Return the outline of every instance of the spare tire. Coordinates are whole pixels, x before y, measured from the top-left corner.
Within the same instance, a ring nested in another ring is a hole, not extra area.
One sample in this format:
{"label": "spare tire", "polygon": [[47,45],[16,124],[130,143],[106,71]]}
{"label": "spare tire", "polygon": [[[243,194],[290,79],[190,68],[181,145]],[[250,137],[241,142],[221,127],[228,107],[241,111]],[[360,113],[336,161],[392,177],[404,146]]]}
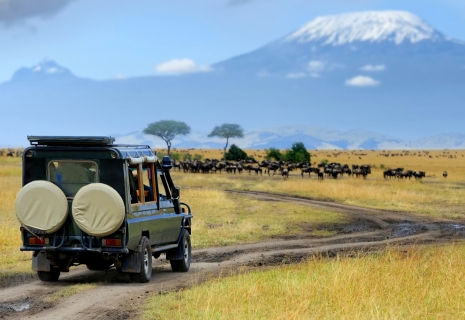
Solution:
{"label": "spare tire", "polygon": [[123,200],[116,190],[106,184],[98,183],[92,183],[81,188],[75,195],[72,205],[72,215],[75,222],[81,230],[90,235],[99,237],[103,237],[114,233],[121,225],[125,216],[125,208]]}
{"label": "spare tire", "polygon": [[68,213],[68,202],[66,197],[62,190],[57,186],[49,181],[37,180],[27,184],[18,192],[15,202],[15,209],[16,215],[21,224],[33,232],[50,234],[59,230],[66,220]]}

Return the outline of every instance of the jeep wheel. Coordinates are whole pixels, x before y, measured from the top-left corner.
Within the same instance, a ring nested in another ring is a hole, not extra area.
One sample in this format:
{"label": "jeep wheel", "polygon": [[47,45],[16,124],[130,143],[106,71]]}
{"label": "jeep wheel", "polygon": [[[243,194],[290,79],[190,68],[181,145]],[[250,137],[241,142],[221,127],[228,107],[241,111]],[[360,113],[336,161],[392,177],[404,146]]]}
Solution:
{"label": "jeep wheel", "polygon": [[37,274],[40,280],[46,282],[53,282],[57,281],[60,275],[60,269],[56,268],[50,268],[50,271],[37,271]]}
{"label": "jeep wheel", "polygon": [[150,281],[152,273],[152,254],[150,245],[149,241],[147,237],[143,236],[141,239],[140,244],[141,248],[141,252],[135,254],[140,254],[141,268],[140,273],[129,273],[131,281],[136,282],[145,283]]}
{"label": "jeep wheel", "polygon": [[186,272],[189,270],[191,261],[191,243],[189,231],[185,230],[184,231],[180,244],[183,257],[183,259],[179,260],[170,260],[171,267],[173,272]]}

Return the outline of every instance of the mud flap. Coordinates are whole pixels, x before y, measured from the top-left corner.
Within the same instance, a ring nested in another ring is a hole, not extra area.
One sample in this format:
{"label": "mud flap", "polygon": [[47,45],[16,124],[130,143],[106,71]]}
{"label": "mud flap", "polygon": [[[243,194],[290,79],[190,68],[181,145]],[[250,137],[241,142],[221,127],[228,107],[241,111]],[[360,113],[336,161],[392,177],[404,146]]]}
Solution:
{"label": "mud flap", "polygon": [[167,250],[166,253],[166,260],[179,260],[184,259],[184,255],[183,248],[181,244],[182,239],[182,235],[184,231],[184,229],[183,228],[180,236],[178,240],[178,247],[173,249]]}
{"label": "mud flap", "polygon": [[139,244],[138,249],[139,250],[133,251],[130,252],[130,253],[123,255],[121,263],[121,270],[122,272],[133,273],[139,273],[141,270],[141,255],[139,254],[141,249]]}
{"label": "mud flap", "polygon": [[44,251],[40,251],[37,255],[32,257],[32,270],[35,271],[44,271],[49,272],[51,268],[50,260],[48,259],[47,258],[47,253]]}

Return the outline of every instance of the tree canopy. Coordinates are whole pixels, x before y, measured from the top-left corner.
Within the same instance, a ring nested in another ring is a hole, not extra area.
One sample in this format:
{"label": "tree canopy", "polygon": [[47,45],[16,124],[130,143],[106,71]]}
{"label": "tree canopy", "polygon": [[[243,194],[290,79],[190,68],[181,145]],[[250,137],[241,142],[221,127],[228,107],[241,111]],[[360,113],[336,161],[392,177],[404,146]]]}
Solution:
{"label": "tree canopy", "polygon": [[277,149],[272,147],[266,150],[266,159],[273,159],[277,161],[283,160],[284,161],[291,161],[295,163],[302,162],[310,162],[310,153],[306,149],[302,142],[297,142],[292,144],[291,148],[287,149],[283,154]]}
{"label": "tree canopy", "polygon": [[159,137],[166,142],[168,151],[168,155],[170,155],[171,141],[178,135],[186,135],[190,133],[191,128],[186,124],[184,122],[171,120],[163,120],[151,123],[142,131],[146,134],[150,134]]}
{"label": "tree canopy", "polygon": [[291,161],[295,163],[302,162],[310,162],[310,154],[307,150],[302,142],[297,142],[292,144],[291,148],[286,151],[285,156],[285,157],[287,161]]}
{"label": "tree canopy", "polygon": [[223,124],[220,126],[215,126],[211,133],[207,136],[210,137],[215,137],[226,138],[226,144],[224,148],[224,158],[226,155],[226,150],[228,146],[229,140],[229,138],[243,138],[244,134],[243,133],[243,129],[240,125],[236,124]]}
{"label": "tree canopy", "polygon": [[225,160],[234,160],[234,161],[251,159],[247,154],[247,153],[234,144],[232,144],[229,150],[225,155]]}
{"label": "tree canopy", "polygon": [[273,147],[270,148],[266,150],[266,154],[265,158],[269,160],[272,160],[279,161],[284,159],[284,155],[277,149]]}

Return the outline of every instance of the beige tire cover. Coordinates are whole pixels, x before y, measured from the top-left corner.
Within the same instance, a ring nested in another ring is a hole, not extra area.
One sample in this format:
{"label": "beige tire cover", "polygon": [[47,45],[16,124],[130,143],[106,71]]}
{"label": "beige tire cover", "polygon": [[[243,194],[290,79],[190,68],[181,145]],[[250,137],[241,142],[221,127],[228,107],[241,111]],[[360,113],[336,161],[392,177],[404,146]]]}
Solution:
{"label": "beige tire cover", "polygon": [[15,210],[17,218],[23,226],[41,230],[48,234],[56,232],[64,223],[68,215],[68,202],[66,196],[60,188],[49,181],[37,180],[27,184],[18,192],[15,202]]}
{"label": "beige tire cover", "polygon": [[75,222],[81,230],[90,235],[94,236],[103,237],[114,233],[121,225],[125,216],[125,208],[124,203],[120,195],[111,187],[105,184],[99,183],[93,183],[85,186],[80,189],[75,196],[72,205],[72,215]]}

